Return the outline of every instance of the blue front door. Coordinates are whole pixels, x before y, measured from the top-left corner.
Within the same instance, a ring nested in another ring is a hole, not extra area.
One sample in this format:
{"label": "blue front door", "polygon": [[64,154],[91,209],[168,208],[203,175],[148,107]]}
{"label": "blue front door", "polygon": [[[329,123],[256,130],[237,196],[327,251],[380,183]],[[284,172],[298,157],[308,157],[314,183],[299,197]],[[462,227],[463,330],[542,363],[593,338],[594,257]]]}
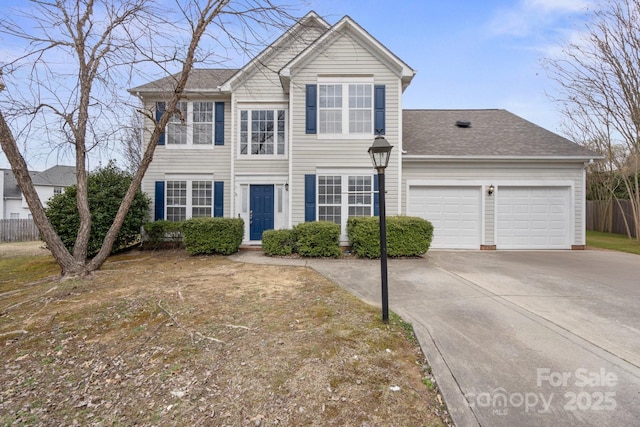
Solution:
{"label": "blue front door", "polygon": [[262,240],[262,233],[266,230],[270,230],[274,228],[274,185],[250,185],[250,240]]}

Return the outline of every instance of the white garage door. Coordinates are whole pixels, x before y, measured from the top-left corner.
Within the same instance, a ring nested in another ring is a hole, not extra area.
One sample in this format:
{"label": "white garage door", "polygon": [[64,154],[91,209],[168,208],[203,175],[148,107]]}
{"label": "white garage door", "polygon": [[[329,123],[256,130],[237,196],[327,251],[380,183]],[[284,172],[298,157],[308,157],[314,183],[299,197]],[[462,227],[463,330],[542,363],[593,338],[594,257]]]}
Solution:
{"label": "white garage door", "polygon": [[434,226],[434,236],[431,247],[436,248],[465,249],[479,249],[481,241],[481,187],[443,187],[417,186],[409,188],[408,197],[408,215],[421,217],[430,221]]}
{"label": "white garage door", "polygon": [[498,249],[571,249],[571,231],[570,208],[571,193],[569,187],[500,187],[496,193],[497,213],[497,239],[496,244]]}

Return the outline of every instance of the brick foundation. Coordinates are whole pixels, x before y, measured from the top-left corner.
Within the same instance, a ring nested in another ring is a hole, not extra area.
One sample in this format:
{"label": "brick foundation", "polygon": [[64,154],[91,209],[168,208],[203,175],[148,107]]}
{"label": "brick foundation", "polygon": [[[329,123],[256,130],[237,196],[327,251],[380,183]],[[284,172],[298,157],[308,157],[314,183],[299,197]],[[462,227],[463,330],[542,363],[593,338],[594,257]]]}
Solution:
{"label": "brick foundation", "polygon": [[586,250],[586,245],[572,245],[571,248],[571,250]]}

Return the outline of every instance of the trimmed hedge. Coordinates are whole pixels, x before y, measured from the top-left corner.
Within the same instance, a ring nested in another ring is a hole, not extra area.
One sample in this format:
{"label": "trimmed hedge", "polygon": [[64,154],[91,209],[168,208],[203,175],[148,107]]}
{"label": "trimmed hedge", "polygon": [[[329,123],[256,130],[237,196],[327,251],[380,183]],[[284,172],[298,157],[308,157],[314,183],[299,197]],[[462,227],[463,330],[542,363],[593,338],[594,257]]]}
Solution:
{"label": "trimmed hedge", "polygon": [[340,231],[340,226],[332,222],[324,221],[317,221],[315,222],[307,222],[296,225],[293,230],[296,238],[298,252],[301,256],[310,257],[337,257],[341,255],[339,243]]}
{"label": "trimmed hedge", "polygon": [[263,232],[262,239],[262,249],[265,255],[270,256],[285,256],[290,255],[296,251],[296,241],[295,232],[290,229],[281,229],[279,230],[268,230]]}
{"label": "trimmed hedge", "polygon": [[[398,216],[387,217],[387,253],[388,257],[418,256],[428,252],[433,236],[433,225],[428,221],[418,217]],[[347,220],[347,231],[352,247],[352,252],[359,257],[374,258],[380,258],[379,217],[352,217]]]}
{"label": "trimmed hedge", "polygon": [[155,249],[167,247],[174,248],[182,246],[182,231],[183,221],[178,222],[163,220],[152,222],[144,224],[144,230],[146,234],[142,245],[144,249]]}
{"label": "trimmed hedge", "polygon": [[238,251],[243,239],[244,231],[244,221],[240,218],[195,218],[184,221],[182,227],[182,231],[185,248],[191,255],[206,254],[218,254],[229,255]]}

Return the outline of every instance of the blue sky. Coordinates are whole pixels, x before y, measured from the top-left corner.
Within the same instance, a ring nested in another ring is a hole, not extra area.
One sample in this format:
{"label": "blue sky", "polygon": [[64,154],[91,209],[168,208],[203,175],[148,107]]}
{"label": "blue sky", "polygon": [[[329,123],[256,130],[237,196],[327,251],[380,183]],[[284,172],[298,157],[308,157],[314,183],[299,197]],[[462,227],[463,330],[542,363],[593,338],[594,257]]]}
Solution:
{"label": "blue sky", "polygon": [[[307,0],[301,3],[299,12],[302,16],[307,10],[314,10],[332,24],[347,14],[416,71],[416,76],[404,95],[403,108],[455,109],[478,108],[503,108],[557,133],[561,120],[557,104],[550,100],[548,94],[553,94],[553,84],[541,66],[541,59],[552,55],[569,40],[575,39],[580,22],[585,18],[587,0],[460,0],[456,1],[432,0]],[[72,158],[48,154],[27,159],[31,168],[41,170],[59,163],[71,164]],[[10,167],[6,159],[0,152],[0,168]],[[13,4],[19,5],[21,1],[3,0],[5,8]],[[0,36],[0,51],[11,52],[11,46],[3,46]],[[108,158],[93,160],[93,167],[99,162],[106,163]],[[243,64],[229,64],[237,68]],[[134,81],[134,85],[145,83]]]}
{"label": "blue sky", "polygon": [[561,120],[557,105],[546,95],[553,93],[553,85],[542,68],[540,60],[554,54],[566,41],[574,39],[579,22],[584,19],[587,3],[583,0],[462,0],[454,1],[432,0],[364,0],[358,1],[316,0],[310,2],[313,9],[333,23],[344,15],[348,15],[418,72],[403,97],[404,108],[462,109],[467,108],[499,108],[506,109],[550,130],[558,132]]}

